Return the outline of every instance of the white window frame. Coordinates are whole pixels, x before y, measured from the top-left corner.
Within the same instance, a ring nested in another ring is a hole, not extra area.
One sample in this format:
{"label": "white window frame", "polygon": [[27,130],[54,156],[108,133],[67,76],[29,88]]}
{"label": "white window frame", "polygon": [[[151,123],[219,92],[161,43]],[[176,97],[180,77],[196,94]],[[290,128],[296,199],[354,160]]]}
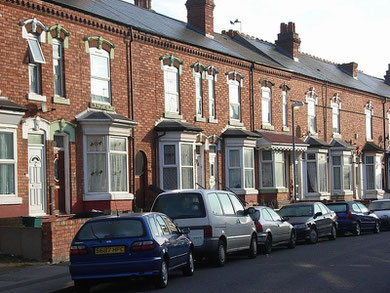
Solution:
{"label": "white window frame", "polygon": [[372,141],[373,139],[373,133],[372,135],[373,130],[372,125],[373,127],[372,115],[373,117],[373,111],[368,109],[365,109],[365,116],[366,134],[366,140],[368,141]]}
{"label": "white window frame", "polygon": [[[254,189],[255,187],[255,172],[254,153],[254,149],[252,148],[245,148],[244,146],[243,151],[243,164],[244,172],[243,177],[244,189]],[[246,166],[245,161],[245,152],[249,152],[247,151],[251,152],[252,160],[251,164],[253,165],[251,166]],[[246,186],[246,180],[247,178],[246,171],[252,171],[252,186]]]}
{"label": "white window frame", "polygon": [[[114,136],[110,135],[109,137],[108,135],[108,149],[107,147],[108,155],[108,164],[109,162],[108,168],[109,172],[108,173],[109,181],[108,179],[109,192],[112,193],[124,193],[122,192],[128,193],[129,189],[129,171],[128,173],[129,167],[128,146],[128,139],[125,137]],[[113,191],[112,188],[111,174],[112,170],[111,169],[111,154],[125,155],[126,169],[126,176],[125,174],[126,182],[126,190],[118,191]],[[111,139],[119,139],[124,140],[125,144],[125,150],[111,150],[110,147]]]}
{"label": "white window frame", "polygon": [[22,198],[18,197],[18,178],[17,173],[18,167],[17,146],[17,132],[16,127],[14,128],[2,127],[0,124],[0,132],[3,133],[11,133],[13,137],[13,159],[0,159],[0,164],[13,164],[14,166],[14,185],[15,183],[14,190],[15,192],[12,194],[0,194],[0,205],[13,204],[21,204],[22,202]]}
{"label": "white window frame", "polygon": [[[169,113],[179,115],[180,113],[180,86],[179,73],[179,69],[173,66],[165,65],[163,66],[164,76],[164,89],[165,113]],[[176,91],[174,92],[169,92],[169,87],[167,86],[169,82],[168,79],[170,75],[168,74],[170,73],[175,73],[176,81],[175,80],[176,86]],[[170,99],[171,100],[175,99],[174,103],[176,108],[176,110],[171,107]]]}
{"label": "white window frame", "polygon": [[195,95],[196,97],[195,101],[196,105],[196,116],[200,118],[204,116],[203,113],[203,108],[204,104],[203,97],[203,81],[202,74],[198,72],[194,72],[195,88]]}
{"label": "white window frame", "polygon": [[[38,36],[31,34],[27,34],[27,38],[29,50],[29,62],[28,67],[29,75],[28,73],[29,79],[29,90],[28,99],[47,101],[45,100],[47,99],[41,96],[42,92],[42,84],[41,86],[42,73],[41,64],[46,63],[40,44]],[[33,52],[34,50],[31,48],[32,44],[36,44],[39,51],[40,58],[36,57]],[[36,73],[34,86],[36,87],[36,91],[32,90],[32,86],[33,80],[32,76],[34,71]]]}
{"label": "white window frame", "polygon": [[283,119],[282,124],[283,122],[283,127],[288,127],[288,105],[287,101],[288,97],[288,92],[285,90],[283,90],[282,93],[282,115]]}
{"label": "white window frame", "polygon": [[[365,183],[364,185],[365,191],[371,192],[374,191],[378,192],[378,191],[382,190],[382,166],[382,161],[381,154],[365,154],[364,157],[364,177]],[[368,184],[367,167],[369,166],[373,166],[374,168],[374,176],[373,180],[374,188],[368,188]],[[368,157],[373,158],[373,162],[367,163],[367,159]]]}
{"label": "white window frame", "polygon": [[[326,153],[319,151],[310,151],[312,152],[307,152],[305,155],[306,166],[305,183],[305,188],[306,194],[311,195],[315,194],[315,195],[319,194],[320,195],[328,195],[329,193],[329,186],[328,170],[327,153]],[[307,164],[310,162],[315,162],[316,164],[316,169],[317,191],[309,192],[308,183],[308,169]],[[321,174],[325,175],[325,190],[322,189],[321,180]],[[325,170],[323,170],[323,173],[320,172],[320,163],[324,164],[325,162]],[[311,156],[314,155],[314,159],[309,159],[309,156]]]}
{"label": "white window frame", "polygon": [[[112,101],[111,88],[111,76],[110,69],[111,65],[109,53],[102,49],[99,49],[95,47],[93,47],[89,49],[90,57],[90,61],[91,83],[91,101],[95,103],[106,104],[111,105]],[[104,76],[93,75],[93,57],[98,57],[107,59],[106,60],[107,69],[107,75],[109,76],[103,77]],[[107,94],[106,96],[96,95],[93,94],[93,80],[102,81],[107,82]],[[108,100],[109,101],[102,101],[97,98]]]}
{"label": "white window frame", "polygon": [[[241,111],[241,89],[240,82],[236,81],[238,80],[229,79],[228,81],[229,89],[229,117],[230,121],[241,122],[241,116],[242,118]],[[238,118],[234,118],[233,115],[232,105],[233,106],[238,106]],[[237,91],[237,94],[238,102],[232,101],[232,95],[234,94],[233,91]]]}
{"label": "white window frame", "polygon": [[[59,97],[64,97],[65,94],[64,89],[65,89],[64,82],[64,63],[63,48],[64,50],[63,42],[58,39],[53,39],[52,41],[53,55],[53,76],[54,92],[54,96]],[[61,80],[60,81],[60,90],[59,88],[60,95],[56,94],[56,84],[55,80],[57,79]],[[58,76],[56,75],[55,66],[55,62],[58,62],[58,64],[60,75]],[[55,46],[59,46],[59,56],[57,57],[55,56],[54,51]]]}
{"label": "white window frame", "polygon": [[[196,157],[195,150],[195,145],[192,143],[185,142],[181,142],[180,144],[179,142],[179,154],[180,162],[179,160],[180,168],[180,175],[179,173],[180,181],[180,188],[183,189],[194,189],[195,187],[195,161]],[[185,145],[191,146],[192,156],[192,165],[184,165],[184,163],[181,159],[182,155],[182,147]],[[183,170],[184,168],[188,169],[192,169],[192,186],[188,188],[184,188],[183,180],[184,178],[183,174]]]}
{"label": "white window frame", "polygon": [[340,135],[340,113],[341,105],[338,103],[331,102],[332,114],[332,133],[336,135]]}
{"label": "white window frame", "polygon": [[[262,124],[264,125],[271,126],[272,124],[272,92],[271,88],[263,86],[262,88],[261,86],[262,102]],[[264,115],[267,113],[269,115]],[[268,96],[266,95],[267,93],[268,95]]]}
{"label": "white window frame", "polygon": [[[334,191],[338,193],[351,193],[353,189],[353,158],[351,153],[349,152],[342,152],[338,151],[340,152],[332,152],[330,161],[331,161],[332,174],[331,178],[332,182],[332,191]],[[340,171],[340,178],[338,178],[340,181],[340,188],[337,189],[335,186],[335,174],[334,169],[339,167]],[[347,172],[349,175],[349,184],[348,188],[346,188],[345,183],[345,176]],[[334,157],[339,157],[340,159],[340,163],[336,165],[334,161]]]}
{"label": "white window frame", "polygon": [[[287,184],[286,183],[286,154],[284,151],[270,150],[262,150],[260,153],[260,169],[259,167],[260,173],[259,171],[260,178],[259,182],[262,189],[285,189]],[[270,186],[265,186],[264,187],[262,178],[263,170],[263,165],[265,164],[271,164],[272,172],[272,185]],[[277,177],[276,170],[276,165],[280,163],[283,167],[283,184],[282,186],[278,186],[276,178]],[[271,154],[271,159],[267,160],[264,160],[263,156],[263,152],[270,152]],[[277,153],[281,153],[282,155],[282,160],[278,160],[276,154]]]}
{"label": "white window frame", "polygon": [[208,82],[208,86],[209,106],[209,122],[215,123],[219,122],[216,119],[216,104],[215,89],[215,85],[217,78],[217,76],[206,74],[206,78]]}
{"label": "white window frame", "polygon": [[[246,147],[245,146],[241,147],[227,147],[226,150],[226,178],[227,186],[233,190],[246,191],[254,190],[255,186],[255,182],[254,161],[254,148],[250,147]],[[242,187],[230,187],[230,179],[229,181],[230,170],[239,170],[240,172],[240,186]],[[245,150],[252,150],[253,152],[253,160],[252,164],[253,168],[250,167],[249,168],[244,166],[245,159],[244,156]],[[240,165],[238,166],[231,166],[230,163],[230,151],[238,151],[240,160]],[[245,184],[245,170],[251,170],[253,169],[253,176],[252,181],[253,183],[253,187],[246,187]]]}
{"label": "white window frame", "polygon": [[[308,106],[308,112],[307,110],[308,116],[308,132],[311,134],[317,134],[317,130],[316,111],[316,100],[312,98],[308,98],[306,99]],[[313,113],[310,112],[310,109],[314,110],[313,111]]]}

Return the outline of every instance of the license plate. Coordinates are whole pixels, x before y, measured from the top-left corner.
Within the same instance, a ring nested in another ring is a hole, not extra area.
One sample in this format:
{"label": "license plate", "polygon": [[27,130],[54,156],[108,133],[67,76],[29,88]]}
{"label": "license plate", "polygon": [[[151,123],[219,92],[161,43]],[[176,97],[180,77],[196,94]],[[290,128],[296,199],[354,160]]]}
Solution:
{"label": "license plate", "polygon": [[108,246],[106,247],[96,247],[95,250],[95,255],[99,255],[114,254],[121,254],[125,253],[125,246]]}

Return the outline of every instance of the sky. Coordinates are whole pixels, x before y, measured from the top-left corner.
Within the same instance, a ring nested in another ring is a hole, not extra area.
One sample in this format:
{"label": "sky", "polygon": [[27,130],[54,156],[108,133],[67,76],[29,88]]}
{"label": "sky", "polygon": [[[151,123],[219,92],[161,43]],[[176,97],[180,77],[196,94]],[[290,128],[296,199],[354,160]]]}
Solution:
{"label": "sky", "polygon": [[[345,63],[354,62],[358,63],[358,69],[367,74],[383,78],[390,63],[390,38],[387,28],[389,24],[388,19],[388,13],[390,9],[390,0],[329,0],[325,1],[307,0],[223,0],[213,0],[216,6],[214,10],[214,30],[218,32],[231,29],[241,30],[239,24],[233,25],[229,22],[238,19],[241,23],[242,32],[249,35],[274,43],[280,30],[280,23],[295,22],[296,31],[301,39],[301,51],[337,63]],[[152,9],[157,12],[187,22],[187,15],[185,4],[186,0],[152,0]],[[126,1],[134,3],[132,0]]]}

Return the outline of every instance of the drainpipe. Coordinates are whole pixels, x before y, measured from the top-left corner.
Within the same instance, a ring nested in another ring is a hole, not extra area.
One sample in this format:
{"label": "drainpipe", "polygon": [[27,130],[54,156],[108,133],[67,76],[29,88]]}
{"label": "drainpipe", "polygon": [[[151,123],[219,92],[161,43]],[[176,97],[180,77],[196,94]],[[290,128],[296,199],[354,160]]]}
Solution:
{"label": "drainpipe", "polygon": [[[383,149],[386,150],[386,109],[387,97],[384,98],[386,99],[382,102],[383,120]],[[387,164],[387,160],[389,160],[389,157],[386,156],[386,152],[385,151],[384,160],[384,172],[385,176],[383,176],[383,180],[382,185],[384,190],[387,190],[388,184],[387,179],[389,176],[388,172],[389,172],[387,168],[386,169]]]}
{"label": "drainpipe", "polygon": [[158,164],[158,158],[157,154],[159,154],[158,149],[158,140],[162,137],[166,135],[166,131],[165,131],[160,135],[158,135],[155,139],[155,148],[154,165],[154,170],[155,170],[154,174],[156,183],[159,183],[158,176],[159,172],[159,168],[157,168]]}
{"label": "drainpipe", "polygon": [[328,81],[326,81],[325,86],[325,101],[323,110],[324,120],[324,139],[327,143],[327,112],[328,92]]}
{"label": "drainpipe", "polygon": [[255,117],[254,102],[254,71],[253,73],[254,67],[254,63],[252,62],[250,69],[250,100],[251,114],[250,112],[251,118],[250,116],[251,122],[251,131],[254,131],[255,129],[255,125],[254,121]]}

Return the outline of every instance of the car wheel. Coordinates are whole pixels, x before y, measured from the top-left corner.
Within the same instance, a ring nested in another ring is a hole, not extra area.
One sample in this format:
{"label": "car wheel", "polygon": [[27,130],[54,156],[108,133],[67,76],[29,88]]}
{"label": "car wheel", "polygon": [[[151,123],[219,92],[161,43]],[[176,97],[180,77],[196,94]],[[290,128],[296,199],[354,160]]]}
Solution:
{"label": "car wheel", "polygon": [[289,242],[288,244],[288,248],[293,249],[291,248],[295,248],[296,244],[296,232],[293,230],[292,229],[290,236]]}
{"label": "car wheel", "polygon": [[90,291],[90,286],[88,282],[89,281],[83,280],[74,280],[74,285],[76,292],[81,293],[86,293]]}
{"label": "car wheel", "polygon": [[263,254],[270,254],[272,250],[272,236],[268,234],[266,238],[265,242],[261,249]]}
{"label": "car wheel", "polygon": [[214,257],[214,262],[217,267],[221,267],[225,265],[226,257],[226,252],[225,243],[221,240],[219,240],[216,253]]}
{"label": "car wheel", "polygon": [[313,244],[317,243],[318,239],[318,234],[316,228],[311,228],[309,235],[308,243]]}
{"label": "car wheel", "polygon": [[360,223],[356,223],[355,228],[353,232],[353,235],[358,236],[362,235],[361,234],[361,230]]}
{"label": "car wheel", "polygon": [[252,259],[255,258],[256,258],[257,254],[257,243],[256,236],[252,236],[250,245],[248,253],[248,258]]}
{"label": "car wheel", "polygon": [[335,240],[337,236],[337,231],[335,226],[333,223],[331,230],[331,235],[329,237],[330,240]]}
{"label": "car wheel", "polygon": [[376,221],[375,224],[374,233],[379,233],[380,231],[380,226],[379,221]]}
{"label": "car wheel", "polygon": [[156,287],[161,289],[166,287],[168,284],[168,268],[167,264],[165,260],[162,260],[159,274],[156,278],[155,281],[155,285]]}
{"label": "car wheel", "polygon": [[194,272],[194,260],[193,255],[191,249],[188,253],[188,257],[187,262],[184,268],[183,269],[183,274],[186,276],[192,276]]}

